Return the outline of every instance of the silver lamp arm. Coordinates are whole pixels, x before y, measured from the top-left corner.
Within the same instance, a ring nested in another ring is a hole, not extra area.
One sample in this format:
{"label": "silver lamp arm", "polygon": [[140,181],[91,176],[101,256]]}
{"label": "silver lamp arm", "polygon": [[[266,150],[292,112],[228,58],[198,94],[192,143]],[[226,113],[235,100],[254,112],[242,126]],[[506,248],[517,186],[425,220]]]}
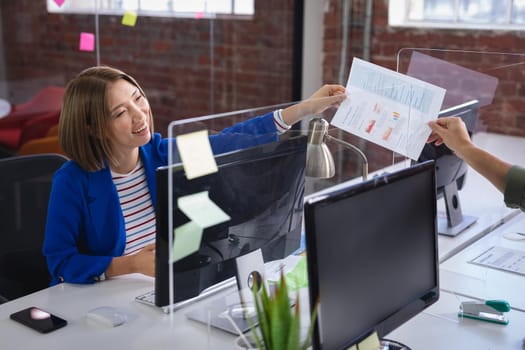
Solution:
{"label": "silver lamp arm", "polygon": [[358,154],[361,159],[362,170],[362,174],[363,180],[367,180],[368,174],[368,161],[366,156],[365,155],[359,148],[352,144],[334,137],[328,134],[328,133],[325,135],[325,139],[333,141],[343,146],[345,146],[351,149],[356,153]]}

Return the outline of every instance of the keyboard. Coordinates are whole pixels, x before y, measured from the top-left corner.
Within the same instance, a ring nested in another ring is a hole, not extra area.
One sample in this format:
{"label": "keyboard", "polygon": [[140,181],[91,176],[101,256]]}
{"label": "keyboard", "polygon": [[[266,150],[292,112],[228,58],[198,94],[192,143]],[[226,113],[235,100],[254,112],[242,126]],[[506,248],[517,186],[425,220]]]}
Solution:
{"label": "keyboard", "polygon": [[232,277],[216,284],[206,289],[198,295],[192,298],[175,303],[171,305],[162,306],[160,307],[155,304],[155,291],[153,290],[149,291],[145,293],[135,297],[136,301],[146,305],[161,309],[164,313],[168,313],[173,312],[183,307],[217,293],[221,291],[225,290],[236,285],[236,281],[235,277]]}

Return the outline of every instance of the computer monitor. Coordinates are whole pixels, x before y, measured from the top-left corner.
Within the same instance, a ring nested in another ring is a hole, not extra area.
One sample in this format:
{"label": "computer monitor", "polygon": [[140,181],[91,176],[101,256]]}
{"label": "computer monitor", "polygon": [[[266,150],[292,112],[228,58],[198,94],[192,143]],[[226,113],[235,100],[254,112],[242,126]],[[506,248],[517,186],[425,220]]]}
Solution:
{"label": "computer monitor", "polygon": [[[155,303],[158,306],[170,305],[170,294],[169,281],[173,280],[173,303],[177,303],[197,296],[208,287],[234,276],[236,272],[235,258],[261,248],[264,260],[269,261],[283,258],[298,249],[300,244],[304,189],[304,176],[306,156],[306,136],[300,136],[216,156],[218,172],[190,180],[186,178],[182,165],[172,165],[171,172],[169,166],[157,168],[156,258]],[[200,250],[172,264],[172,279],[170,279],[169,252],[169,217],[173,218],[173,229],[190,221],[177,206],[177,198],[196,193],[208,190],[210,200],[232,218],[226,222],[207,228],[203,232]],[[169,196],[173,196],[173,213],[169,209]],[[171,173],[173,190],[169,192],[168,179]]]}
{"label": "computer monitor", "polygon": [[[463,160],[458,157],[445,145],[426,144],[423,149],[418,161],[419,162],[430,160],[435,160],[436,168],[436,182],[438,198],[443,198],[445,206],[445,215],[438,216],[438,233],[450,236],[455,236],[476,222],[477,217],[463,214],[458,191],[462,189],[466,180],[468,165]],[[478,114],[479,104],[479,100],[472,100],[465,103],[442,110],[439,114],[439,117],[454,116],[460,116],[465,123],[471,135],[476,123]]]}
{"label": "computer monitor", "polygon": [[439,299],[438,267],[438,251],[436,227],[436,207],[435,174],[433,161],[428,161],[360,183],[346,186],[307,200],[305,204],[305,220],[310,306],[318,304],[318,315],[314,330],[313,343],[314,350],[347,349],[363,340],[375,331],[381,338]]}

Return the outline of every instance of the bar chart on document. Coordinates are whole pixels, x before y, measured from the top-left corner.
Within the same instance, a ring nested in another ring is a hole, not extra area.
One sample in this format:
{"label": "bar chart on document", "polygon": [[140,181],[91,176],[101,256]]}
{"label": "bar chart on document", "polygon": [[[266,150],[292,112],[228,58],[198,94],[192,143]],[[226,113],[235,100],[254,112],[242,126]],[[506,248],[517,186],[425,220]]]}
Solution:
{"label": "bar chart on document", "polygon": [[412,159],[417,160],[430,134],[430,129],[427,125],[428,121],[436,119],[440,110],[445,94],[445,89],[399,73],[354,57],[346,88],[348,97],[344,100],[331,121],[332,125]]}

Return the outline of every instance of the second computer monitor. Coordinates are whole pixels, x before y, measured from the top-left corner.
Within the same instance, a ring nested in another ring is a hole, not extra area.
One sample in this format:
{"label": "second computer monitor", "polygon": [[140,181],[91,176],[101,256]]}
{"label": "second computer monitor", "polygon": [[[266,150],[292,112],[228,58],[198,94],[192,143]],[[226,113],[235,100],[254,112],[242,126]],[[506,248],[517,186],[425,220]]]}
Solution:
{"label": "second computer monitor", "polygon": [[[198,296],[205,289],[236,274],[235,258],[261,248],[265,262],[283,258],[299,248],[303,206],[304,186],[304,176],[306,156],[306,136],[299,136],[221,155],[216,157],[218,172],[190,180],[186,178],[182,165],[158,168],[157,173],[157,217],[156,252],[155,304],[159,306],[170,305],[169,282],[173,282],[173,302],[178,302]],[[169,255],[170,215],[173,221],[173,229],[186,224],[189,220],[177,206],[178,198],[197,193],[207,191],[210,200],[223,210],[231,219],[225,222],[204,229],[200,246],[198,251],[172,264],[172,274],[170,279]],[[172,191],[168,185],[168,177],[172,175]],[[169,196],[172,196],[173,209],[170,213]]]}
{"label": "second computer monitor", "polygon": [[310,199],[305,203],[305,221],[310,301],[311,306],[319,302],[318,315],[314,333],[314,350],[348,349],[374,332],[381,338],[436,301],[439,296],[437,235],[436,230],[436,201],[434,163],[430,161],[355,185],[350,185]]}
{"label": "second computer monitor", "polygon": [[[464,214],[461,205],[459,192],[463,187],[465,183],[468,169],[467,163],[456,155],[445,145],[426,144],[423,149],[418,161],[423,162],[429,160],[434,160],[436,165],[436,186],[438,198],[443,198],[445,206],[445,214],[438,216],[438,233],[450,236],[455,236],[476,222],[477,217]],[[462,104],[445,109],[440,112],[438,117],[458,116],[463,120],[470,134],[472,134],[478,117],[479,101],[475,100],[471,100]]]}

